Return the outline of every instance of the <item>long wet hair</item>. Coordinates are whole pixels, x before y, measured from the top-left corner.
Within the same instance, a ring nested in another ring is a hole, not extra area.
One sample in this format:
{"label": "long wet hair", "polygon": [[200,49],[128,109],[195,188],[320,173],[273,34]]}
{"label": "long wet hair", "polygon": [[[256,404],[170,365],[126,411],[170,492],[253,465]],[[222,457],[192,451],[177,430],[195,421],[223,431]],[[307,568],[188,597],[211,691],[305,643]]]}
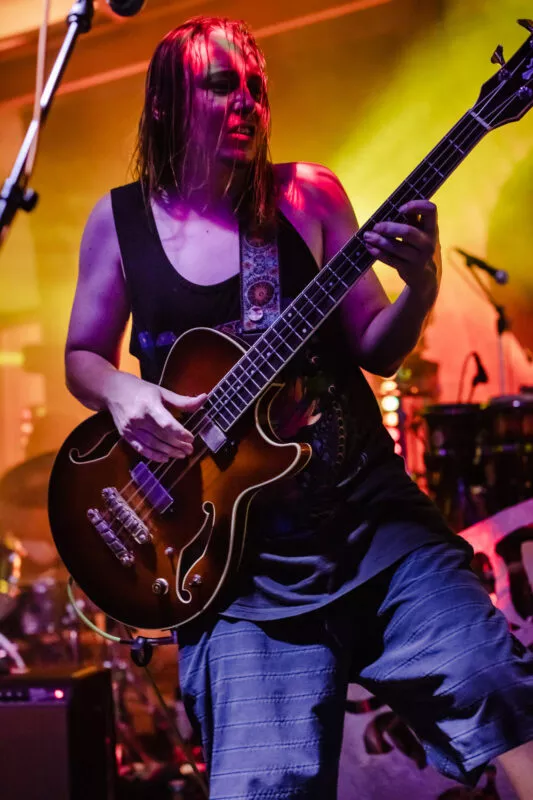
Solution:
{"label": "long wet hair", "polygon": [[[230,40],[256,59],[265,79],[261,101],[264,111],[264,122],[257,130],[258,140],[256,156],[248,168],[248,178],[243,196],[238,200],[236,210],[252,227],[267,228],[273,224],[275,215],[275,191],[273,171],[269,150],[270,126],[270,108],[266,91],[265,57],[244,21],[233,21],[223,17],[202,17],[193,18],[172,30],[160,41],[152,57],[146,76],[144,105],[140,120],[134,158],[134,176],[140,181],[146,198],[154,194],[161,194],[173,187],[186,198],[188,189],[184,180],[185,167],[190,152],[189,137],[193,96],[193,83],[188,65],[193,43],[201,36],[206,43],[213,29],[223,29]],[[204,174],[209,180],[208,153],[205,157]]]}

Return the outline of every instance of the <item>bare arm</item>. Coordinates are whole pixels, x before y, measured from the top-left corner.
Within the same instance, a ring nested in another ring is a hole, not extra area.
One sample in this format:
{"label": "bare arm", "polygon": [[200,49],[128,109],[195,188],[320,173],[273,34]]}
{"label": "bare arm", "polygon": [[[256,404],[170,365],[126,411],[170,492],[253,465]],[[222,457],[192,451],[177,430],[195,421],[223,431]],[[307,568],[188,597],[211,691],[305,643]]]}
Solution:
{"label": "bare arm", "polygon": [[107,407],[114,381],[117,377],[120,345],[130,311],[122,269],[119,248],[113,221],[110,196],[106,195],[94,208],[87,222],[81,242],[78,280],[72,309],[66,346],[65,361],[67,386],[74,396],[90,409],[99,410]]}
{"label": "bare arm", "polygon": [[119,349],[130,311],[110,199],[108,194],[96,206],[89,218],[82,238],[78,281],[71,316],[65,356],[67,386],[74,396],[92,410],[109,409],[119,433],[141,454],[158,461],[165,461],[172,457],[181,458],[191,454],[193,437],[175,418],[168,409],[168,405],[183,411],[194,411],[206,397],[187,398],[119,370]]}
{"label": "bare arm", "polygon": [[[396,371],[405,357],[415,346],[429,312],[436,299],[440,277],[440,268],[432,258],[437,242],[436,214],[434,205],[425,201],[417,201],[402,208],[413,217],[422,213],[422,227],[400,226],[390,223],[382,223],[375,226],[375,236],[365,241],[373,256],[395,267],[407,285],[392,305],[373,270],[369,270],[354,286],[345,297],[341,305],[343,323],[352,348],[361,366],[374,374],[389,375]],[[322,178],[323,191],[327,193],[322,220],[324,239],[324,263],[330,260],[356,231],[358,227],[353,208],[339,181],[331,172],[326,179]]]}

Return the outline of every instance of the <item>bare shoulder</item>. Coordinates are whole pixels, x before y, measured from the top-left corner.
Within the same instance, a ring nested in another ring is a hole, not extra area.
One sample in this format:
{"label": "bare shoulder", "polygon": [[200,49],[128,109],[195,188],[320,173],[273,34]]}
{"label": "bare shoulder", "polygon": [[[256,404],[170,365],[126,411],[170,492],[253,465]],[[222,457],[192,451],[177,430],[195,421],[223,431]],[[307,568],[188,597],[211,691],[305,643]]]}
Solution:
{"label": "bare shoulder", "polygon": [[289,202],[317,215],[323,219],[344,209],[347,205],[351,208],[349,200],[340,180],[336,174],[326,166],[310,162],[293,162],[273,165],[281,197]]}
{"label": "bare shoulder", "polygon": [[129,314],[129,304],[110,197],[108,193],[98,201],[89,215],[83,234],[80,249],[78,280],[72,309],[67,342],[67,351],[87,350],[98,354],[117,366],[120,340]]}
{"label": "bare shoulder", "polygon": [[82,238],[81,247],[81,255],[87,255],[96,248],[99,252],[106,251],[108,256],[120,257],[118,240],[115,227],[111,198],[111,194],[107,192],[95,205],[90,213],[85,226]]}

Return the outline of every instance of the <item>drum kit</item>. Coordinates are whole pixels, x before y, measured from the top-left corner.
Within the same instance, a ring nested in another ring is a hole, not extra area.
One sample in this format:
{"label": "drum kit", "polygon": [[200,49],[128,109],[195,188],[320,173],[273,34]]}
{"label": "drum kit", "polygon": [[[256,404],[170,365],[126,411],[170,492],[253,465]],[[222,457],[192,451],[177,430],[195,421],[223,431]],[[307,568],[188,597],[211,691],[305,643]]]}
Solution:
{"label": "drum kit", "polygon": [[469,403],[432,404],[422,411],[427,433],[424,458],[428,491],[452,528],[458,532],[504,509],[533,497],[533,391],[512,395],[495,397],[483,404]]}

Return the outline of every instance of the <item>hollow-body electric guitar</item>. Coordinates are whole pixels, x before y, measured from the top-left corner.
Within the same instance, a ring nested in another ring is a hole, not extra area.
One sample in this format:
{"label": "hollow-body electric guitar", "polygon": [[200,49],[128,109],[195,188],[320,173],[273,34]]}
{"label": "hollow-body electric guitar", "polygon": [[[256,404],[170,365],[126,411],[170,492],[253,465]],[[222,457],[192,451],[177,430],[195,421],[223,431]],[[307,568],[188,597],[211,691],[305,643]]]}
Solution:
{"label": "hollow-body electric guitar", "polygon": [[[383,220],[406,221],[397,209],[409,199],[430,198],[488,131],[520,118],[533,106],[533,34],[506,64],[499,47],[493,57],[501,69],[483,85],[478,100],[347,244],[317,275],[249,349],[224,334],[208,329],[192,329],[173,343],[160,384],[183,396],[209,392],[203,406],[187,418],[184,425],[195,435],[194,453],[189,458],[161,464],[144,460],[120,437],[109,413],[99,412],[78,426],[59,450],[52,472],[49,491],[49,517],[54,540],[67,569],[89,598],[110,616],[132,627],[159,629],[175,628],[202,613],[212,602],[240,562],[244,546],[248,513],[252,499],[261,488],[303,470],[311,457],[309,444],[277,440],[271,424],[271,406],[281,389],[283,369],[335,309],[358,278],[375,262],[363,243],[362,234]],[[519,20],[532,35],[533,21]]]}

